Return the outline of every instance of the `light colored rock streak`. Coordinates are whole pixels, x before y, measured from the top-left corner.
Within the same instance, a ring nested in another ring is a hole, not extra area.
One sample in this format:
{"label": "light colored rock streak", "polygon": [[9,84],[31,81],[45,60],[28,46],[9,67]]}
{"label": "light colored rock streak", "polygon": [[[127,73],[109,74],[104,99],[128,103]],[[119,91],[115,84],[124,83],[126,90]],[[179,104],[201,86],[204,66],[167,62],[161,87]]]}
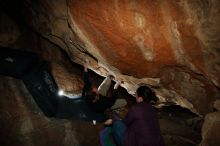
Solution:
{"label": "light colored rock streak", "polygon": [[162,14],[163,14],[164,21],[168,27],[167,29],[169,34],[164,34],[166,37],[168,41],[171,45],[171,49],[172,49],[175,55],[176,60],[179,64],[188,66],[189,68],[198,73],[199,72],[197,68],[189,61],[188,56],[185,52],[182,47],[181,39],[181,35],[178,29],[178,23],[180,23],[175,21],[171,18],[170,9],[168,4],[165,0],[161,5]]}

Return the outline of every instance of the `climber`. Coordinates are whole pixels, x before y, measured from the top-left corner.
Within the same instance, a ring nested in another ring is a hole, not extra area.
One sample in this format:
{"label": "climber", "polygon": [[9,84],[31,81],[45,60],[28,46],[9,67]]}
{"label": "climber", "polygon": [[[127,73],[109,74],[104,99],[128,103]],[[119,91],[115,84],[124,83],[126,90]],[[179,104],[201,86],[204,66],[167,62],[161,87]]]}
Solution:
{"label": "climber", "polygon": [[107,110],[106,109],[114,108],[115,109],[124,107],[127,103],[125,99],[116,99],[117,94],[117,90],[121,83],[120,81],[117,81],[116,84],[115,84],[111,94],[111,97],[107,97],[107,94],[109,89],[111,85],[111,81],[114,77],[111,75],[107,76],[103,81],[98,88],[92,85],[89,78],[88,71],[88,66],[89,62],[87,61],[84,65],[84,85],[83,89],[82,96],[83,97],[85,98],[86,102],[90,108],[94,111],[98,113],[103,113]]}
{"label": "climber", "polygon": [[111,125],[111,127],[106,127],[105,132],[107,128],[112,128],[112,134],[118,146],[164,146],[164,142],[162,137],[161,134],[158,120],[156,112],[150,102],[152,100],[156,101],[157,99],[154,92],[148,87],[144,86],[142,86],[137,89],[137,95],[136,100],[137,104],[130,108],[127,114],[123,120],[120,120],[117,115],[114,115],[112,119],[108,119],[105,123],[105,125]]}

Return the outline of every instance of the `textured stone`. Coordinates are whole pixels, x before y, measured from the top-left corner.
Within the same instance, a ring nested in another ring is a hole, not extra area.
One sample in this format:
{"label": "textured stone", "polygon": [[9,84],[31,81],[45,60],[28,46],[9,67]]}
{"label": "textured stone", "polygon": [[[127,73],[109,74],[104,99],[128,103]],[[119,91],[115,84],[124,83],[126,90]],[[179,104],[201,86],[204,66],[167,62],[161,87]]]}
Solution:
{"label": "textured stone", "polygon": [[214,112],[206,115],[205,118],[205,119],[202,129],[202,141],[200,145],[203,146],[216,146],[220,145],[220,141],[219,137],[220,133],[220,112],[218,111],[219,112]]}
{"label": "textured stone", "polygon": [[[0,104],[0,144],[6,146],[16,145],[17,146],[36,146],[40,145],[45,146],[67,146],[71,145],[78,146],[95,146],[99,145],[98,137],[99,135],[99,130],[102,128],[100,124],[94,126],[92,123],[80,121],[70,120],[65,120],[53,118],[48,118],[44,116],[44,115],[38,107],[29,93],[26,89],[22,81],[8,77],[0,76],[0,92],[3,93],[2,98]],[[160,119],[161,130],[163,134],[165,141],[167,145],[179,145],[184,146],[190,145],[195,146],[200,139],[198,133],[194,131],[184,123],[186,116],[192,116],[187,113],[181,112],[178,113],[176,109],[164,112],[159,115]]]}
{"label": "textured stone", "polygon": [[2,98],[0,104],[0,144],[6,146],[16,145],[17,146],[40,146],[38,145],[47,146],[67,146],[72,145],[77,146],[88,145],[95,146],[99,144],[98,136],[100,125],[95,126],[88,122],[58,119],[54,118],[47,118],[41,111],[25,87],[22,81],[14,79],[7,77],[0,76],[0,92],[3,93]]}
{"label": "textured stone", "polygon": [[[81,92],[82,82],[82,66],[73,67],[65,53],[60,50],[62,47],[67,52],[73,61],[81,64],[87,57],[91,62],[90,68],[104,76],[105,76],[107,71],[111,71],[117,75],[116,78],[125,80],[124,86],[132,95],[139,85],[146,84],[156,88],[157,94],[161,93],[161,97],[167,106],[170,101],[180,104],[198,113],[197,108],[200,110],[200,106],[192,104],[195,100],[190,100],[189,94],[193,94],[193,99],[206,100],[204,96],[199,97],[200,93],[193,92],[194,89],[201,91],[201,85],[203,81],[197,80],[183,70],[179,71],[168,70],[166,77],[162,71],[157,77],[146,76],[142,78],[137,78],[137,76],[130,76],[129,72],[125,74],[121,74],[119,69],[110,66],[111,70],[106,66],[110,65],[106,62],[100,62],[102,55],[99,59],[99,63],[86,52],[86,48],[80,48],[73,47],[65,33],[67,32],[66,23],[61,25],[64,19],[61,20],[55,25],[47,20],[58,16],[62,18],[66,16],[59,14],[65,12],[64,1],[54,1],[47,6],[47,1],[36,3],[32,7],[32,3],[28,3],[29,8],[24,10],[34,9],[36,13],[44,13],[32,15],[33,11],[27,14],[34,17],[29,17],[27,23],[32,25],[33,30],[27,30],[20,25],[17,26],[19,31],[19,36],[12,46],[6,41],[5,44],[14,48],[25,48],[25,50],[33,51],[39,54],[44,60],[48,61],[55,79],[58,84],[59,88],[64,89],[67,94],[77,94]],[[0,76],[0,92],[3,93],[0,105],[0,145],[13,145],[20,146],[18,145],[36,146],[40,145],[44,146],[48,145],[55,146],[67,146],[71,145],[78,146],[95,146],[99,145],[98,136],[101,125],[94,126],[90,123],[79,121],[50,118],[45,117],[41,111],[37,106],[21,81],[6,77]],[[196,145],[200,139],[198,134],[184,123],[185,119],[176,115],[170,117],[166,116],[169,120],[161,118],[160,122],[163,135],[167,145]],[[135,13],[135,19],[137,27],[142,28],[147,23],[144,19],[142,14]],[[144,55],[148,62],[153,61],[155,55],[152,48],[147,48]],[[144,44],[135,36],[135,40],[140,47]],[[49,37],[46,34],[51,31],[58,36]],[[79,44],[80,40],[75,36],[72,42]],[[100,82],[100,78],[95,78],[94,84]],[[65,43],[71,46],[67,50]],[[181,97],[177,91],[187,97]],[[125,93],[119,97],[127,97]],[[207,92],[204,88],[201,93]],[[183,80],[182,85],[177,84]],[[95,57],[96,52],[91,52]],[[206,107],[206,105],[201,104],[201,107]],[[25,17],[18,19],[22,21]],[[189,85],[191,89],[185,88]],[[51,13],[45,14],[48,10]],[[19,9],[19,4],[15,6]],[[190,81],[192,78],[192,87]],[[185,80],[184,76],[188,77]],[[79,72],[77,68],[81,69]],[[45,22],[46,24],[44,29]]]}
{"label": "textured stone", "polygon": [[[18,146],[40,146],[38,145],[47,146],[66,146],[73,145],[77,146],[86,145],[97,146],[99,143],[97,136],[99,132],[100,125],[95,126],[90,123],[81,121],[65,120],[53,118],[47,118],[41,111],[25,87],[22,81],[8,77],[0,76],[0,92],[2,93],[0,105],[0,145],[9,146],[15,145]],[[41,36],[34,34],[34,33],[23,28],[19,33],[22,38],[16,38],[16,41],[8,42],[7,40],[1,39],[2,43],[1,44],[9,47],[31,51],[38,53],[44,60],[48,61],[55,78],[59,85],[71,94],[77,94],[81,92],[82,78],[82,71],[79,71],[76,67],[74,71],[72,64],[69,61],[67,55],[59,49],[59,47]],[[8,17],[5,21],[0,23],[7,23],[3,25],[10,27],[11,24],[7,21]],[[1,29],[3,33],[10,35],[6,29]],[[16,26],[18,30],[20,30],[20,26]],[[86,131],[85,135],[82,133]]]}
{"label": "textured stone", "polygon": [[19,29],[17,25],[12,18],[11,18],[0,11],[0,45],[4,46],[8,46],[13,44],[14,43],[15,43],[18,38],[20,34],[20,33]]}
{"label": "textured stone", "polygon": [[64,89],[66,93],[67,92],[68,93],[81,94],[83,86],[83,82],[81,77],[75,74],[70,73],[62,64],[57,64],[53,63],[52,66],[52,71],[55,79],[60,89]]}
{"label": "textured stone", "polygon": [[[0,141],[1,145],[63,145],[63,141],[64,135],[61,133],[64,133],[65,127],[58,121],[46,118],[40,111],[36,105],[32,98],[26,90],[22,82],[20,81],[9,78],[3,78],[1,75],[0,81],[1,79],[0,90],[1,92],[6,91],[1,101],[0,110],[1,120],[0,118],[1,126],[1,137]],[[52,134],[49,133],[54,133]]]}
{"label": "textured stone", "polygon": [[172,68],[164,70],[164,71],[161,75],[161,82],[164,86],[167,89],[174,94],[173,97],[174,102],[185,107],[189,109],[195,113],[202,115],[209,112],[210,111],[212,111],[213,107],[212,105],[214,100],[217,98],[218,92],[211,82],[209,81],[204,77],[193,73],[185,72],[185,70],[180,68],[172,69],[170,69]]}
{"label": "textured stone", "polygon": [[[153,85],[148,81],[141,80],[141,83],[137,79],[151,78],[158,79],[163,78],[162,83],[159,82],[156,86],[163,86],[173,77],[165,78],[162,76],[167,73],[165,68],[173,68],[174,72],[168,72],[172,73],[174,78],[171,84],[167,89],[172,91],[176,94],[175,98],[183,97],[183,100],[176,100],[177,103],[190,109],[196,113],[202,115],[212,110],[212,102],[219,96],[215,87],[212,83],[219,87],[219,75],[220,70],[218,66],[220,62],[219,55],[219,31],[220,17],[219,8],[220,4],[218,0],[208,1],[162,1],[158,0],[152,1],[147,0],[139,1],[132,0],[122,1],[115,0],[111,1],[101,1],[103,0],[93,1],[84,0],[82,1],[70,1],[69,6],[72,17],[73,25],[72,30],[81,38],[84,43],[85,48],[98,59],[98,60],[105,68],[114,72],[118,78],[127,81],[125,87],[132,94],[140,83],[144,84]],[[182,73],[174,71],[179,67],[183,68]],[[133,81],[124,75],[128,75],[135,78]],[[204,7],[209,4],[209,8]],[[187,102],[180,102],[185,100]]]}
{"label": "textured stone", "polygon": [[[206,60],[203,59],[203,50],[205,47],[199,38],[202,36],[197,36],[197,30],[202,27],[200,23],[204,25],[209,22],[201,20],[207,20],[209,15],[212,15],[212,10],[219,10],[216,5],[220,5],[218,1],[213,1],[209,3],[211,10],[203,9],[203,7],[206,3],[205,1],[201,2],[197,1],[193,3],[189,1],[150,1],[146,0],[142,1],[129,0],[120,2],[116,0],[112,1],[89,1],[86,0],[82,1],[73,1],[69,4],[71,13],[74,21],[83,34],[94,44],[95,48],[87,48],[92,53],[98,51],[101,56],[97,56],[97,58],[103,58],[111,65],[119,69],[122,74],[128,74],[137,77],[157,77],[161,67],[168,65],[175,65],[177,64],[189,67],[191,69],[197,72],[204,72],[205,68],[204,64]],[[215,29],[214,34],[217,34],[218,30],[217,25],[219,22],[219,13],[215,12],[217,15],[211,20],[216,26],[210,26]],[[203,12],[207,14],[204,16],[200,16]],[[207,32],[202,28],[203,33]],[[196,17],[201,17],[200,20]],[[209,29],[206,26],[205,29]]]}
{"label": "textured stone", "polygon": [[[190,109],[194,112],[200,115],[204,115],[213,109],[212,103],[215,99],[220,97],[218,89],[215,86],[220,87],[220,80],[219,76],[220,68],[219,48],[220,32],[220,0],[196,0],[192,1],[188,0],[169,1],[153,0],[155,1],[145,0],[138,1],[134,0],[111,0],[113,1],[101,0],[92,1],[88,0],[74,0],[70,1],[62,0],[53,1],[45,0],[40,0],[33,2],[28,0],[26,1],[13,2],[13,7],[9,1],[2,2],[2,7],[7,10],[13,9],[13,11],[8,12],[20,27],[26,26],[43,38],[53,43],[67,52],[73,61],[79,64],[83,64],[87,58],[91,63],[89,68],[101,75],[106,76],[109,72],[117,77],[115,78],[126,81],[123,87],[127,89],[129,93],[134,94],[137,87],[142,84],[154,87],[156,92],[163,98],[181,105]],[[35,50],[42,49],[38,52],[43,52],[43,46],[36,45],[36,37],[31,44]],[[19,30],[13,35],[12,43],[17,38]],[[10,19],[7,23],[13,23]],[[158,92],[160,90],[169,92]],[[175,71],[180,69],[181,67],[181,71]]]}
{"label": "textured stone", "polygon": [[220,110],[220,100],[216,100],[214,103],[214,108],[218,110],[219,112]]}

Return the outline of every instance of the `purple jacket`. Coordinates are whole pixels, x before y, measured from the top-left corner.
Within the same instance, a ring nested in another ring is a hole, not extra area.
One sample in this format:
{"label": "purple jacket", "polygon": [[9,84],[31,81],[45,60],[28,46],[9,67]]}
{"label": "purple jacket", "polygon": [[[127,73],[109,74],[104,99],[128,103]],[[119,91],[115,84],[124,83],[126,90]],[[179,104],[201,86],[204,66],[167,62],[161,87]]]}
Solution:
{"label": "purple jacket", "polygon": [[127,127],[124,137],[124,146],[164,146],[164,142],[161,135],[159,124],[156,111],[155,110],[150,103],[143,102],[135,105],[131,108],[123,121]]}

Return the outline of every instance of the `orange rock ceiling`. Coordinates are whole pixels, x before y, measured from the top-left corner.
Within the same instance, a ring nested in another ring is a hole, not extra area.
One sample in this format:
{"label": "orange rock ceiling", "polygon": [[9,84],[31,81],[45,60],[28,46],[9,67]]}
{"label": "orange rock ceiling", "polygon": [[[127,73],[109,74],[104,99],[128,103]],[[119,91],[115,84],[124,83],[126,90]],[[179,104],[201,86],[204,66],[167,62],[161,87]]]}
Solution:
{"label": "orange rock ceiling", "polygon": [[204,46],[195,33],[195,27],[191,22],[187,22],[188,16],[180,2],[174,1],[163,1],[157,0],[153,1],[149,0],[137,1],[133,0],[113,1],[105,0],[107,1],[100,0],[94,1],[85,0],[81,1],[73,1],[70,5],[70,11],[74,20],[87,38],[95,45],[97,49],[110,65],[115,67],[120,70],[122,74],[128,74],[139,78],[148,77],[158,77],[163,67],[170,66],[186,66],[199,72],[203,72],[204,62],[202,51]]}
{"label": "orange rock ceiling", "polygon": [[[160,79],[154,85],[158,86],[157,92],[158,96],[165,97],[166,101],[171,97],[176,103],[188,108],[194,112],[199,114],[208,112],[212,109],[211,104],[215,98],[219,98],[218,92],[213,85],[219,86],[220,80],[219,76],[220,68],[220,59],[219,54],[220,44],[217,42],[220,41],[220,30],[218,26],[220,25],[220,15],[219,10],[220,2],[216,1],[185,1],[181,0],[177,1],[147,0],[98,0],[94,1],[86,0],[80,1],[71,1],[69,4],[69,11],[71,15],[74,27],[73,28],[87,50],[97,58],[98,62],[105,65],[103,66],[118,76],[118,78],[126,81],[125,86],[130,93],[134,93],[138,84],[153,84],[143,79]],[[180,99],[182,97],[187,99]]]}

